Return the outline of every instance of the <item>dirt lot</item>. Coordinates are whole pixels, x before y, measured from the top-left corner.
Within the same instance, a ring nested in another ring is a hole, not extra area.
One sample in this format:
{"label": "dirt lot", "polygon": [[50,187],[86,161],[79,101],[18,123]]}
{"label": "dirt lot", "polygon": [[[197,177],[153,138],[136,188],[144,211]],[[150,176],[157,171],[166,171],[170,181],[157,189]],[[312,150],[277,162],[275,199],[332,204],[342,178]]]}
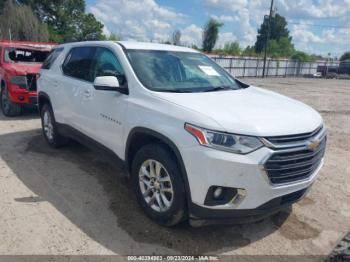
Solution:
{"label": "dirt lot", "polygon": [[261,86],[303,101],[318,110],[324,117],[329,133],[325,165],[308,196],[290,210],[255,224],[235,226],[220,226],[201,228],[191,228],[185,225],[170,229],[158,226],[145,217],[136,202],[127,180],[120,175],[122,171],[110,164],[101,156],[75,143],[65,148],[58,150],[49,149],[41,137],[39,119],[34,112],[18,118],[11,119],[0,116],[0,254],[121,254],[125,255],[136,254],[288,254],[328,255],[338,241],[350,230],[350,81],[341,80],[287,79],[279,78],[266,80],[256,79],[245,79],[246,82]]}

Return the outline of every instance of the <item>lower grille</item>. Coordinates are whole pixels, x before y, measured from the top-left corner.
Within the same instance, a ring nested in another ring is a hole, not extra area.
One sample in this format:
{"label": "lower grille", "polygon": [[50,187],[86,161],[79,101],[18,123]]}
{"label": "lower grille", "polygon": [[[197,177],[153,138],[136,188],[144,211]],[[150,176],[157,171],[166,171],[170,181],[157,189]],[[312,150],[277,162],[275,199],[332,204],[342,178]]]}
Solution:
{"label": "lower grille", "polygon": [[318,168],[321,162],[325,152],[326,144],[326,136],[321,142],[317,149],[314,151],[307,149],[301,149],[292,151],[276,152],[266,161],[265,165],[265,169],[270,180],[271,184],[276,184],[287,183],[296,181],[306,179]]}

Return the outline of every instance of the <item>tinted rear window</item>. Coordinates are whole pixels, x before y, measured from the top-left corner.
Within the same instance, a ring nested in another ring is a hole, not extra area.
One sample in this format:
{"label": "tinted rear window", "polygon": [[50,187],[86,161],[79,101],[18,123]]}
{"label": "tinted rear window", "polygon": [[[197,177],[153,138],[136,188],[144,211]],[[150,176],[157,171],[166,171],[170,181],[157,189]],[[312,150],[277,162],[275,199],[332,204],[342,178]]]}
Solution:
{"label": "tinted rear window", "polygon": [[92,65],[96,49],[95,47],[76,47],[71,50],[66,59],[62,67],[63,71],[65,75],[77,78],[83,80],[93,82],[93,73],[91,70],[91,65]]}
{"label": "tinted rear window", "polygon": [[58,57],[61,53],[63,50],[63,48],[57,48],[53,50],[52,50],[50,54],[44,62],[42,66],[42,69],[50,69],[53,64]]}

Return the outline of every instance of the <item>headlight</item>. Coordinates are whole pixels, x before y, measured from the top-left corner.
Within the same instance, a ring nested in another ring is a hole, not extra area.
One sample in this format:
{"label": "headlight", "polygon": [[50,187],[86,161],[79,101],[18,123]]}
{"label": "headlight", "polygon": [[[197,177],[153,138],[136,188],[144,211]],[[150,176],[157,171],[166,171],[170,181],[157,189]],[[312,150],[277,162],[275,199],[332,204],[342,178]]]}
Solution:
{"label": "headlight", "polygon": [[15,85],[17,85],[22,88],[26,89],[27,87],[27,80],[26,76],[15,76],[10,78],[10,82]]}
{"label": "headlight", "polygon": [[239,154],[246,154],[251,152],[263,146],[262,142],[258,138],[250,136],[237,135],[209,130],[202,128],[197,127],[186,123],[184,129],[194,136],[201,145],[211,147],[216,149],[221,150],[227,151]]}

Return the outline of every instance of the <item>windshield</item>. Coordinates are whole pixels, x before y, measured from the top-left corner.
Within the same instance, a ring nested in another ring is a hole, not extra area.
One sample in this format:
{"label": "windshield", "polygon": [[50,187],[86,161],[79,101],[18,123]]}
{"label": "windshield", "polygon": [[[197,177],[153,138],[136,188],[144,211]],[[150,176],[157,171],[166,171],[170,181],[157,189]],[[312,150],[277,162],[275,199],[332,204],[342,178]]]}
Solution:
{"label": "windshield", "polygon": [[18,48],[7,48],[5,49],[4,58],[4,62],[7,63],[43,63],[48,55],[49,53],[48,51],[34,50],[28,49],[22,48],[24,49]]}
{"label": "windshield", "polygon": [[163,51],[135,50],[128,50],[127,54],[134,70],[139,79],[145,87],[154,91],[169,92],[206,92],[224,90],[232,90],[239,89],[242,87],[227,72],[210,59],[204,55],[199,53]]}

